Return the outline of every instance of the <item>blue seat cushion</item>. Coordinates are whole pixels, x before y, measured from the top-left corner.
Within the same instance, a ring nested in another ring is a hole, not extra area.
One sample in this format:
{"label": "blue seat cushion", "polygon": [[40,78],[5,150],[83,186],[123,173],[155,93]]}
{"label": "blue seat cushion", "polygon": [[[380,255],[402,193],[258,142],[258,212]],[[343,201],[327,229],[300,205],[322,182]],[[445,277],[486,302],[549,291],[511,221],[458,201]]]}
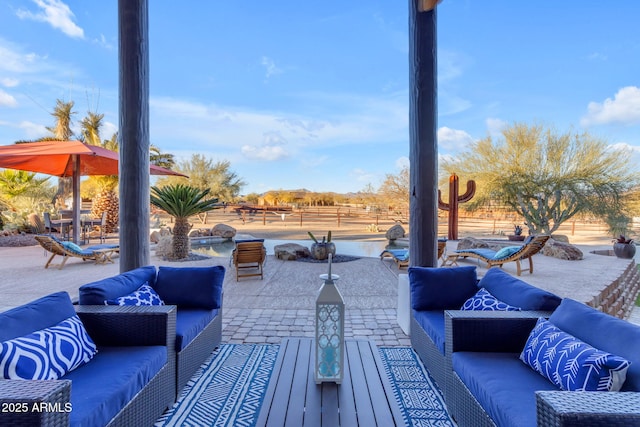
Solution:
{"label": "blue seat cushion", "polygon": [[459,309],[465,301],[478,291],[476,267],[433,268],[423,267],[409,267],[408,272],[410,284],[411,307],[415,310],[425,311],[434,310]]}
{"label": "blue seat cushion", "polygon": [[440,352],[444,355],[445,351],[444,311],[418,311],[414,310],[414,317],[434,343]]}
{"label": "blue seat cushion", "polygon": [[536,427],[536,410],[535,391],[542,390],[559,390],[553,384],[521,362],[516,353],[464,352],[457,352],[452,355],[452,365],[454,370],[480,404],[498,426]]}
{"label": "blue seat cushion", "polygon": [[67,292],[60,292],[48,295],[23,305],[9,310],[0,314],[0,342],[27,335],[33,332],[54,326],[67,319],[76,315],[72,302]]}
{"label": "blue seat cushion", "polygon": [[226,268],[222,266],[200,267],[169,267],[159,266],[156,284],[152,285],[165,303],[169,305],[176,305],[180,307],[187,307],[207,309],[219,309],[222,305],[222,287]]}
{"label": "blue seat cushion", "polygon": [[470,253],[476,254],[487,259],[493,259],[496,253],[496,251],[490,249],[480,248],[470,248],[472,249],[459,250],[454,252],[464,255],[465,252]]}
{"label": "blue seat cushion", "polygon": [[388,249],[384,252],[387,252],[393,256],[396,259],[400,261],[405,261],[409,259],[409,250],[407,249]]}
{"label": "blue seat cushion", "polygon": [[101,426],[107,424],[167,363],[167,348],[163,346],[146,346],[144,347],[99,347],[98,352],[91,362],[71,372],[62,378],[72,381],[71,403],[73,410],[70,415],[70,426]]}
{"label": "blue seat cushion", "polygon": [[156,281],[156,270],[154,266],[145,266],[108,278],[86,284],[79,288],[79,303],[82,305],[104,305],[106,300],[112,300],[119,297],[130,294],[135,291],[147,281],[153,288]]}
{"label": "blue seat cushion", "polygon": [[181,308],[176,315],[176,342],[175,344],[176,352],[179,352],[188,346],[205,327],[218,315],[219,309],[207,310],[208,309],[186,308]]}
{"label": "blue seat cushion", "polygon": [[626,380],[622,387],[621,391],[633,391],[640,392],[640,327],[623,320],[616,318],[572,299],[565,298],[549,319],[550,322],[562,330],[600,350],[608,352],[624,358],[631,362],[626,374]]}
{"label": "blue seat cushion", "polygon": [[552,311],[558,307],[562,299],[556,295],[533,286],[511,275],[498,267],[493,267],[488,270],[478,284],[478,287],[484,288],[499,300],[523,310],[533,310]]}

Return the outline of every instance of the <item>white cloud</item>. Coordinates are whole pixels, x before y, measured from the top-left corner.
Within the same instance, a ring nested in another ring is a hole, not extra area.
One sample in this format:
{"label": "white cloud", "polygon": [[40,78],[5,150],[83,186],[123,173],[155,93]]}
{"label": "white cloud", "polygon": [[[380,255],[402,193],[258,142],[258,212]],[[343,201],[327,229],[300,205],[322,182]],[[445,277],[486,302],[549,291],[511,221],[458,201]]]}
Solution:
{"label": "white cloud", "polygon": [[398,170],[402,170],[403,168],[411,166],[410,165],[410,161],[408,157],[404,156],[402,156],[396,160],[395,165]]}
{"label": "white cloud", "polygon": [[[1,39],[0,40],[0,70],[8,72],[13,72],[20,73],[33,71],[34,66],[42,58],[33,53],[22,53],[18,51],[18,49]],[[2,82],[7,81],[12,82],[11,78],[5,78]]]}
{"label": "white cloud", "polygon": [[497,118],[489,118],[486,120],[486,124],[489,134],[493,137],[498,137],[502,135],[502,130],[508,125],[507,122]]}
{"label": "white cloud", "polygon": [[446,127],[439,128],[437,133],[438,145],[441,148],[451,151],[459,151],[467,149],[474,140],[467,132]]}
{"label": "white cloud", "polygon": [[105,35],[101,34],[99,38],[95,39],[93,39],[93,43],[98,45],[108,50],[113,50],[116,48],[115,44],[111,42],[107,39]]}
{"label": "white cloud", "polygon": [[273,59],[263,56],[261,60],[261,65],[265,66],[266,72],[265,79],[269,79],[270,77],[275,75],[282,74],[283,70],[277,67]]}
{"label": "white cloud", "polygon": [[241,150],[242,154],[248,158],[253,160],[274,161],[284,158],[288,157],[288,153],[285,151],[284,147],[276,145],[266,145],[258,146],[242,145]]}
{"label": "white cloud", "polygon": [[39,124],[27,121],[21,121],[18,126],[19,128],[26,132],[27,139],[33,139],[40,138],[44,135],[48,135],[48,132],[45,125]]}
{"label": "white cloud", "polygon": [[17,100],[13,96],[6,92],[1,89],[0,90],[0,106],[9,107],[16,107],[17,105]]}
{"label": "white cloud", "polygon": [[375,180],[377,180],[377,178],[375,174],[364,170],[359,168],[357,168],[350,171],[349,174],[355,181],[363,183],[371,183]]}
{"label": "white cloud", "polygon": [[638,146],[631,145],[625,142],[620,142],[612,144],[607,147],[613,150],[619,150],[629,152],[640,152],[640,147]]}
{"label": "white cloud", "polygon": [[22,19],[28,19],[47,23],[67,35],[74,38],[84,38],[84,32],[82,28],[77,25],[74,21],[75,16],[68,5],[59,0],[32,0],[41,10],[35,13],[27,10],[21,9],[16,12],[17,16]]}
{"label": "white cloud", "polygon": [[0,78],[0,85],[7,87],[15,87],[19,85],[19,80],[14,78]]}
{"label": "white cloud", "polygon": [[608,98],[603,103],[593,102],[588,103],[588,112],[581,120],[581,124],[585,126],[603,124],[619,123],[628,125],[640,123],[640,88],[635,86],[628,86],[621,89],[615,94],[614,99]]}

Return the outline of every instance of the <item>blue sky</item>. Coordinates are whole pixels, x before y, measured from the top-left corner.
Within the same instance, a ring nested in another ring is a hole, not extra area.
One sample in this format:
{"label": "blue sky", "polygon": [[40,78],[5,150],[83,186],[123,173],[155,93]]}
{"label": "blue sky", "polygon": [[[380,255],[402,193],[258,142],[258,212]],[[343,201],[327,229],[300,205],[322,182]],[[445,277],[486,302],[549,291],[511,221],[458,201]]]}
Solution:
{"label": "blue sky", "polygon": [[[289,0],[254,2],[231,0],[175,2],[152,0],[150,4],[150,142],[183,161],[196,152],[214,160],[230,160],[232,169],[247,182],[243,193],[280,189],[306,188],[315,191],[357,192],[370,183],[377,189],[387,173],[395,173],[408,162],[408,2],[393,0],[304,2]],[[608,5],[596,0],[532,1],[494,0],[444,0],[438,7],[438,154],[452,156],[489,134],[497,135],[501,127],[514,122],[541,123],[561,130],[588,131],[614,144],[624,144],[640,152],[640,1],[618,0]],[[107,140],[118,126],[117,1],[55,0],[5,0],[0,6],[0,146],[47,135],[45,127],[54,124],[50,113],[57,99],[75,100],[77,124],[88,110],[105,113],[102,137]]]}

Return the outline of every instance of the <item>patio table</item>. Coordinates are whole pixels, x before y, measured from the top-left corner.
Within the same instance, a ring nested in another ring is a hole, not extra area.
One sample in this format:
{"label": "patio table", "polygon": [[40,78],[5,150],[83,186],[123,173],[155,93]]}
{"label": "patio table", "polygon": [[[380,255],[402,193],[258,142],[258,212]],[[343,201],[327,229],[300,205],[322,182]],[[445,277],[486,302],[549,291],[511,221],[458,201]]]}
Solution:
{"label": "patio table", "polygon": [[344,375],[341,385],[327,382],[316,385],[314,374],[315,362],[315,353],[314,340],[307,338],[286,338],[282,342],[256,425],[261,426],[347,426],[404,426],[405,424],[377,348],[373,341],[365,340],[345,340]]}

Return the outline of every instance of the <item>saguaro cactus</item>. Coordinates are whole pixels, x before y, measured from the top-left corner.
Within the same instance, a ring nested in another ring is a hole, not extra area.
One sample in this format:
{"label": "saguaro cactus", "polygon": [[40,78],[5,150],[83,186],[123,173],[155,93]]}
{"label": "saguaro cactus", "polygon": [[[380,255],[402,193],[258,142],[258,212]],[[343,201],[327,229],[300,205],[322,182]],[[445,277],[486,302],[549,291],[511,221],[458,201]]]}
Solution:
{"label": "saguaro cactus", "polygon": [[444,203],[441,198],[441,191],[438,189],[438,208],[445,211],[448,211],[448,239],[453,240],[458,240],[458,206],[460,203],[464,203],[472,199],[475,194],[476,186],[475,181],[471,180],[467,181],[467,190],[463,195],[459,195],[459,179],[456,174],[452,174],[449,179],[449,203]]}

